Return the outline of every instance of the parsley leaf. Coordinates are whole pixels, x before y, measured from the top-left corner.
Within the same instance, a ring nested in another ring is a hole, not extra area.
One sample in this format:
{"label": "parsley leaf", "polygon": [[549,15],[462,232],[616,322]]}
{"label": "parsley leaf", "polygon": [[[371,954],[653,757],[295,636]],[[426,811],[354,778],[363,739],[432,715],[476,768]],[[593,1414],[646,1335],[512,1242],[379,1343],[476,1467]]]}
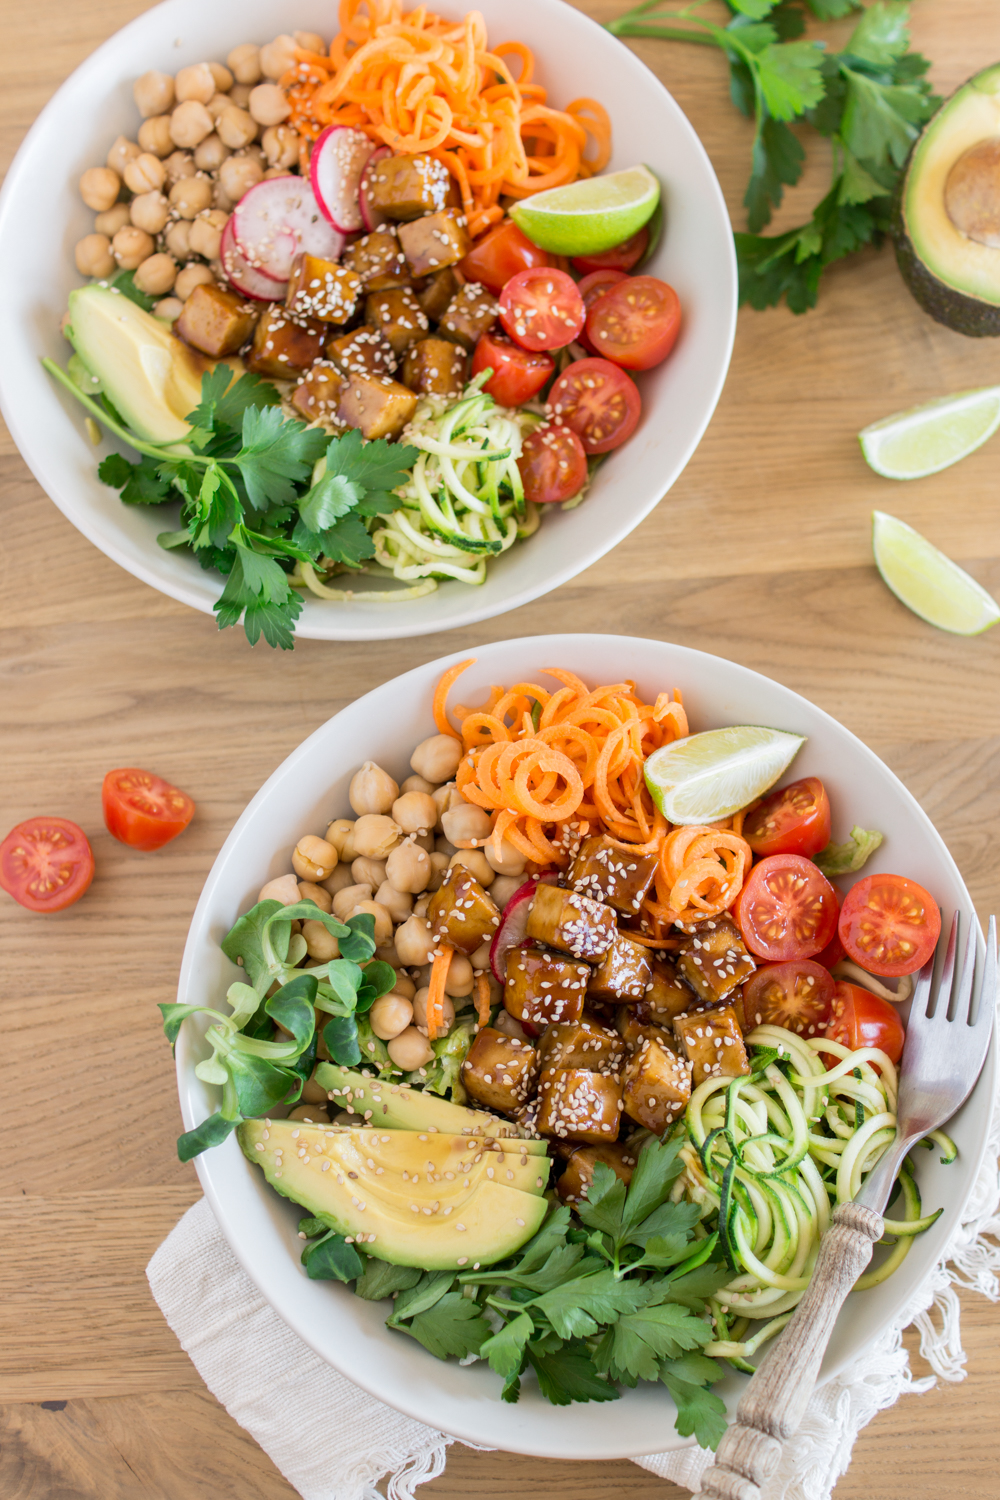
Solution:
{"label": "parsley leaf", "polygon": [[243,413],[242,446],[235,459],[246,486],[249,503],[259,511],[268,505],[296,500],[296,486],[309,478],[312,464],[323,455],[330,440],[327,434],[318,429],[308,428],[300,421],[286,420],[278,407],[260,408],[251,405]]}
{"label": "parsley leaf", "polygon": [[907,52],[909,44],[909,8],[907,0],[877,0],[863,14],[853,32],[847,49],[851,56],[879,67],[889,67]]}
{"label": "parsley leaf", "polygon": [[756,57],[756,68],[764,102],[771,117],[779,121],[790,121],[820,101],[824,93],[821,70],[822,54],[816,43],[801,40],[770,45]]}
{"label": "parsley leaf", "polygon": [[619,1393],[614,1385],[599,1375],[585,1345],[575,1342],[556,1352],[544,1354],[533,1351],[528,1345],[528,1357],[536,1372],[541,1393],[554,1405],[567,1405],[575,1401],[608,1401],[618,1399]]}
{"label": "parsley leaf", "polygon": [[561,1338],[589,1337],[598,1332],[598,1324],[612,1321],[621,1314],[641,1306],[644,1295],[643,1285],[637,1281],[620,1280],[609,1267],[588,1276],[575,1278],[535,1298],[529,1306],[535,1312],[544,1316]]}
{"label": "parsley leaf", "polygon": [[484,1343],[479,1352],[487,1359],[492,1369],[506,1381],[520,1373],[524,1360],[525,1346],[534,1333],[534,1326],[530,1315],[523,1311]]}
{"label": "parsley leaf", "polygon": [[123,504],[159,504],[170,498],[171,477],[163,462],[144,455],[137,464],[129,464],[120,454],[112,453],[103,460],[98,469],[98,474],[104,483],[120,490]]}
{"label": "parsley leaf", "polygon": [[416,1339],[432,1354],[442,1360],[452,1356],[463,1358],[473,1353],[478,1353],[492,1332],[475,1301],[458,1292],[449,1292],[439,1300],[431,1310],[417,1314],[407,1326],[392,1322],[390,1326],[399,1328]]}
{"label": "parsley leaf", "polygon": [[727,1266],[714,1262],[708,1262],[683,1276],[672,1278],[662,1293],[667,1299],[696,1311],[700,1311],[706,1300],[713,1296],[732,1279],[732,1272]]}
{"label": "parsley leaf", "polygon": [[[661,1368],[661,1377],[677,1407],[676,1429],[681,1436],[694,1436],[701,1447],[715,1449],[728,1427],[728,1417],[724,1401],[706,1388],[709,1381],[720,1378],[722,1371],[712,1361],[696,1355],[686,1355],[682,1359],[664,1362]],[[685,1377],[690,1362],[695,1360],[706,1366],[713,1366],[715,1373],[703,1383]]]}
{"label": "parsley leaf", "polygon": [[234,382],[231,367],[222,362],[202,377],[201,403],[185,419],[194,427],[208,431],[222,427],[237,432],[241,430],[245,411],[252,406],[260,408],[279,405],[281,398],[275,386],[258,375],[248,372]]}
{"label": "parsley leaf", "polygon": [[299,512],[302,525],[313,532],[324,532],[334,522],[356,506],[363,493],[362,487],[338,473],[331,473],[329,468],[299,502]]}
{"label": "parsley leaf", "polygon": [[712,1339],[712,1329],[706,1321],[676,1303],[664,1303],[659,1305],[640,1308],[619,1318],[610,1332],[610,1337],[602,1342],[602,1353],[607,1361],[605,1368],[613,1378],[629,1377],[650,1380],[658,1379],[660,1358],[673,1358],[689,1350],[698,1348]]}
{"label": "parsley leaf", "polygon": [[406,483],[420,451],[411,446],[377,439],[364,443],[359,429],[353,429],[343,436],[332,440],[326,453],[328,474],[345,476],[362,490],[392,490]]}

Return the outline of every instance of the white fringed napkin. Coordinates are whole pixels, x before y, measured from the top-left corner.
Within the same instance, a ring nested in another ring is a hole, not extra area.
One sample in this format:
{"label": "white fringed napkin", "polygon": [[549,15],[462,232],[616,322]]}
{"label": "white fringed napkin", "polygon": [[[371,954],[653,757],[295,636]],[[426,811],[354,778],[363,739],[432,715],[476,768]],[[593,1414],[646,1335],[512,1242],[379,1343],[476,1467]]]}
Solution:
{"label": "white fringed napkin", "polygon": [[[381,1500],[375,1484],[388,1475],[387,1500],[413,1500],[414,1487],[443,1473],[450,1438],[386,1407],[327,1365],[284,1324],[239,1267],[205,1199],[187,1212],[154,1255],[147,1271],[154,1298],[211,1392],[255,1439],[304,1500]],[[766,1500],[828,1500],[833,1486],[847,1468],[858,1432],[903,1394],[923,1393],[940,1378],[954,1382],[965,1378],[957,1285],[1000,1300],[1000,1171],[1000,1112],[995,1111],[986,1158],[967,1210],[945,1256],[893,1327],[856,1365],[815,1393],[799,1433],[786,1447],[781,1466],[766,1490]],[[636,1459],[642,1467],[695,1493],[712,1455],[696,1447]],[[936,1375],[915,1381],[900,1334],[912,1322],[920,1332],[920,1351]]]}

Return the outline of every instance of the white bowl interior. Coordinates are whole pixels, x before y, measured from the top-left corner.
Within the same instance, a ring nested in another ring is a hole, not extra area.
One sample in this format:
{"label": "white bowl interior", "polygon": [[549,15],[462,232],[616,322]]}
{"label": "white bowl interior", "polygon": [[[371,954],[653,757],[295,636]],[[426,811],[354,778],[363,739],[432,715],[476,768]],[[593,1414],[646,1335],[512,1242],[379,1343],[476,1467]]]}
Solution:
{"label": "white bowl interior", "polygon": [[[498,1380],[483,1363],[467,1367],[434,1361],[415,1342],[384,1328],[385,1305],[364,1302],[340,1286],[308,1281],[300,1267],[296,1225],[301,1212],[272,1192],[232,1139],[197,1159],[200,1179],[237,1258],[277,1311],[316,1352],[373,1395],[419,1420],[469,1441],[539,1456],[588,1459],[628,1457],[686,1446],[673,1429],[673,1408],[663,1388],[647,1386],[628,1392],[614,1406],[553,1408],[529,1387],[514,1407],[500,1402]],[[685,648],[633,638],[571,635],[501,642],[484,647],[453,693],[457,701],[480,702],[491,683],[537,680],[544,664],[569,668],[595,684],[634,677],[651,702],[659,690],[681,688],[693,730],[743,722],[768,724],[809,736],[789,775],[819,775],[830,793],[836,838],[856,823],[885,832],[885,843],[865,869],[901,872],[929,888],[946,914],[974,909],[954,862],[926,814],[888,768],[844,727],[792,691],[736,664]],[[238,972],[222,954],[218,943],[267,878],[285,872],[294,842],[348,810],[347,786],[361,759],[374,758],[398,779],[408,774],[409,750],[434,729],[430,708],[433,685],[460,654],[423,666],[367,694],[316,731],[275,772],[242,814],[217,859],[193,917],[179,982],[179,1002],[217,1006]],[[878,1288],[851,1296],[837,1324],[822,1370],[826,1380],[852,1360],[892,1321],[936,1263],[970,1193],[985,1146],[995,1070],[995,1047],[973,1095],[949,1128],[961,1151],[953,1167],[941,1167],[936,1152],[919,1152],[919,1178],[926,1211],[942,1205],[944,1214],[915,1244],[898,1273]],[[191,1128],[216,1107],[215,1093],[193,1077],[200,1035],[190,1024],[182,1030],[176,1054],[184,1128]],[[745,1382],[732,1375],[720,1388],[733,1409]]]}
{"label": "white bowl interior", "polygon": [[[477,0],[493,41],[519,37],[535,50],[538,74],[556,104],[591,95],[606,105],[614,126],[614,153],[609,171],[646,161],[665,184],[667,232],[648,270],[675,285],[686,316],[677,348],[665,365],[640,377],[645,417],[630,442],[599,469],[586,504],[566,514],[554,507],[538,534],[491,564],[485,584],[475,589],[449,581],[428,597],[397,604],[307,600],[297,631],[302,638],[379,639],[431,632],[482,620],[526,602],[570,579],[613,547],[647,515],[683,471],[713,413],[727,371],[734,333],[737,296],[735,261],[727,211],[709,159],[684,114],[651,72],[601,27],[560,0]],[[81,411],[38,365],[43,353],[64,365],[70,350],[58,331],[68,292],[81,281],[73,268],[73,246],[94,224],[75,187],[84,168],[101,162],[119,132],[133,139],[139,122],[130,90],[134,78],[149,68],[176,69],[204,58],[222,58],[243,39],[264,41],[293,24],[328,36],[335,9],[327,0],[299,0],[292,12],[270,0],[168,0],[118,32],[74,73],[39,117],[14,161],[0,198],[0,259],[6,269],[0,293],[0,403],[12,434],[39,482],[71,522],[120,566],[172,597],[210,614],[223,582],[188,556],[160,549],[154,537],[176,525],[167,507],[127,507],[96,477],[96,454],[84,432]],[[64,191],[53,191],[53,170]]]}

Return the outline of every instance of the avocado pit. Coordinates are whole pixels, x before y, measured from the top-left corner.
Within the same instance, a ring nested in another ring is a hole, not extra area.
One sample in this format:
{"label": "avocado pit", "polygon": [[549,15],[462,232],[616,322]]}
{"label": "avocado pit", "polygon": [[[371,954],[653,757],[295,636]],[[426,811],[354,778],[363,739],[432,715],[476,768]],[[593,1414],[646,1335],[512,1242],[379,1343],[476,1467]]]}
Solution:
{"label": "avocado pit", "polygon": [[989,248],[1000,249],[1000,137],[981,140],[962,153],[953,164],[945,183],[944,196],[946,213],[956,228],[970,239]]}

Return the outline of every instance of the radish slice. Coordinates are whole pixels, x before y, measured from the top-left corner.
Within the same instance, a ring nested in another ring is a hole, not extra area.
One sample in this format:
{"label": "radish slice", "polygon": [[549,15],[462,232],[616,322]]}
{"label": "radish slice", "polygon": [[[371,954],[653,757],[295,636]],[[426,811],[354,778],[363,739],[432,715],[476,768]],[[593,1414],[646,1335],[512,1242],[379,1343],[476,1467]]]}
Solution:
{"label": "radish slice", "polygon": [[364,223],[359,204],[359,188],[362,175],[369,160],[376,148],[371,139],[358,129],[331,124],[318,138],[312,150],[310,162],[310,179],[314,195],[322,212],[337,231],[347,234],[363,229]]}
{"label": "radish slice", "polygon": [[220,259],[227,278],[238,293],[251,299],[265,301],[275,301],[284,300],[287,290],[287,282],[280,282],[269,276],[264,275],[249,265],[237,244],[231,216],[223,232],[220,248]]}
{"label": "radish slice", "polygon": [[372,175],[379,162],[392,154],[388,146],[378,147],[370,156],[360,177],[358,198],[361,221],[368,232],[375,230],[388,219],[388,215],[372,203],[370,193]]}
{"label": "radish slice", "polygon": [[288,281],[295,256],[302,251],[327,260],[337,260],[343,248],[345,237],[331,225],[321,212],[310,184],[298,176],[290,175],[262,180],[249,189],[237,205],[231,218],[237,245],[251,268],[278,281]]}
{"label": "radish slice", "polygon": [[532,946],[526,936],[526,925],[531,902],[538,884],[542,883],[551,884],[557,882],[557,872],[547,870],[531,877],[511,895],[502,914],[501,922],[492,941],[490,951],[490,964],[495,977],[501,986],[505,984],[508,954],[513,947]]}

